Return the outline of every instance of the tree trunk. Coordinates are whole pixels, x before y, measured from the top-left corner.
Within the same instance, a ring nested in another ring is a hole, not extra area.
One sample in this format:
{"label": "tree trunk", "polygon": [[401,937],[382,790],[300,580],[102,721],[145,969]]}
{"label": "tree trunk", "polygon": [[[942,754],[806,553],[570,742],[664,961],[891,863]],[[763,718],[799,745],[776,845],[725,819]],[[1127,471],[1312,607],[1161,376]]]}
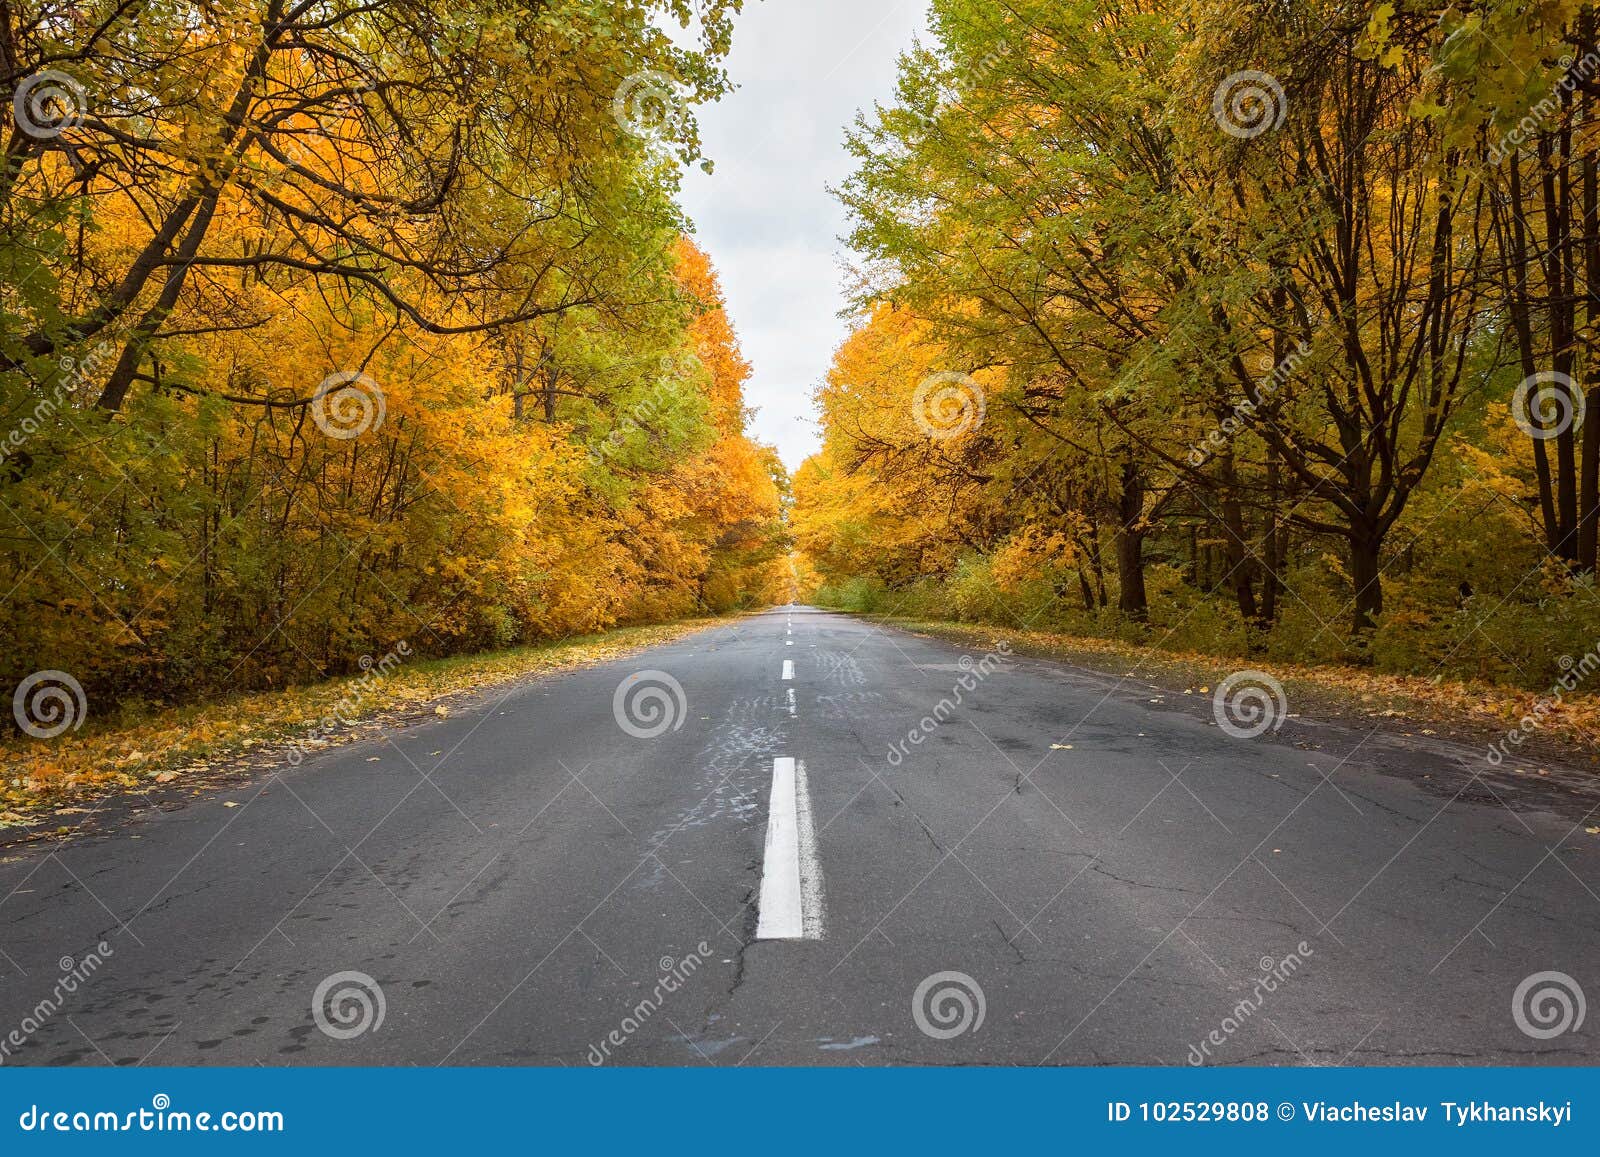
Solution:
{"label": "tree trunk", "polygon": [[1253,582],[1253,568],[1248,548],[1244,518],[1239,496],[1233,456],[1230,450],[1218,457],[1222,485],[1221,516],[1224,535],[1223,548],[1228,580],[1232,587],[1241,619],[1248,625],[1259,617]]}
{"label": "tree trunk", "polygon": [[1280,574],[1288,550],[1280,535],[1286,536],[1287,531],[1280,532],[1278,514],[1280,483],[1279,465],[1276,452],[1268,446],[1267,457],[1267,476],[1268,504],[1263,535],[1264,571],[1258,627],[1269,632],[1275,623],[1278,609],[1278,596],[1282,587]]}
{"label": "tree trunk", "polygon": [[1353,580],[1355,601],[1352,624],[1354,632],[1358,635],[1373,629],[1376,624],[1376,618],[1382,611],[1383,601],[1379,561],[1381,538],[1375,534],[1360,533],[1352,532],[1349,542],[1351,575]]}
{"label": "tree trunk", "polygon": [[[1532,318],[1533,309],[1527,277],[1534,258],[1530,256],[1527,233],[1532,226],[1525,226],[1524,216],[1513,207],[1523,204],[1520,156],[1513,150],[1507,161],[1509,201],[1512,208],[1507,210],[1502,226],[1509,249],[1509,281],[1505,288],[1521,371],[1524,380],[1531,378],[1537,369]],[[1547,549],[1554,551],[1560,536],[1548,453],[1544,441],[1533,438],[1532,443],[1540,511]]]}
{"label": "tree trunk", "polygon": [[[1588,355],[1595,327],[1600,320],[1600,300],[1595,278],[1600,276],[1600,179],[1594,147],[1584,147],[1580,165],[1582,210],[1580,233],[1585,324],[1579,334],[1584,377],[1594,374],[1595,368]],[[1596,569],[1600,526],[1600,414],[1594,414],[1600,399],[1600,385],[1577,384],[1574,391],[1585,396],[1588,413],[1594,417],[1582,426],[1578,510],[1578,564],[1583,571],[1592,572]],[[1582,44],[1594,44],[1594,10],[1586,5],[1579,14],[1579,34]],[[1593,92],[1585,85],[1580,94],[1580,123],[1590,123],[1595,103]]]}
{"label": "tree trunk", "polygon": [[[1574,273],[1572,257],[1572,205],[1570,191],[1570,127],[1567,106],[1569,98],[1563,96],[1563,123],[1552,140],[1547,137],[1540,142],[1541,190],[1544,209],[1545,239],[1544,265],[1553,371],[1570,379],[1573,370],[1574,334],[1576,327],[1576,301],[1572,292]],[[1553,549],[1557,556],[1570,563],[1577,562],[1578,489],[1575,432],[1569,427],[1554,437],[1556,455],[1555,488],[1556,539]]]}
{"label": "tree trunk", "polygon": [[1116,536],[1116,554],[1119,588],[1119,610],[1130,618],[1139,621],[1146,621],[1148,614],[1142,554],[1142,532],[1120,528]]}
{"label": "tree trunk", "polygon": [[1144,526],[1144,488],[1137,464],[1129,456],[1122,464],[1118,501],[1115,546],[1119,586],[1119,611],[1137,621],[1144,621],[1148,614],[1141,543],[1147,530]]}

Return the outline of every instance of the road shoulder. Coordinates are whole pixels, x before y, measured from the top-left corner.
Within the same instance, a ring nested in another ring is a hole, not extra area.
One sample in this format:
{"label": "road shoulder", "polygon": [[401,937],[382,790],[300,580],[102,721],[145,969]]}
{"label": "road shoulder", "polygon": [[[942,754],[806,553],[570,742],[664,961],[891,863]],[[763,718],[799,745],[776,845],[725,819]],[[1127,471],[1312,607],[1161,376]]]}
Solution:
{"label": "road shoulder", "polygon": [[92,726],[48,740],[21,740],[0,746],[0,762],[7,770],[0,787],[0,848],[23,842],[78,835],[92,820],[97,827],[111,822],[118,809],[101,805],[122,795],[159,809],[169,796],[187,797],[241,781],[264,768],[298,763],[323,750],[367,739],[381,731],[446,716],[495,689],[617,659],[737,620],[743,613],[632,627],[503,651],[413,662],[397,651],[361,663],[362,674],[311,685],[159,710],[130,725]]}
{"label": "road shoulder", "polygon": [[[1542,696],[1512,688],[1376,674],[1351,667],[1317,667],[1162,650],[1117,642],[994,626],[863,615],[857,617],[889,629],[988,651],[1003,643],[1012,655],[1047,661],[1102,680],[1108,693],[1135,700],[1156,711],[1181,711],[1215,724],[1212,696],[1224,679],[1245,669],[1267,673],[1282,685],[1287,712],[1274,728],[1253,740],[1327,752],[1412,781],[1430,793],[1451,797],[1490,794],[1503,801],[1581,817],[1600,801],[1600,747],[1587,721],[1600,707],[1594,696],[1574,696],[1543,716],[1537,728],[1518,727]],[[1505,754],[1496,762],[1488,757],[1493,745]],[[1506,742],[1513,729],[1520,730],[1519,743]]]}

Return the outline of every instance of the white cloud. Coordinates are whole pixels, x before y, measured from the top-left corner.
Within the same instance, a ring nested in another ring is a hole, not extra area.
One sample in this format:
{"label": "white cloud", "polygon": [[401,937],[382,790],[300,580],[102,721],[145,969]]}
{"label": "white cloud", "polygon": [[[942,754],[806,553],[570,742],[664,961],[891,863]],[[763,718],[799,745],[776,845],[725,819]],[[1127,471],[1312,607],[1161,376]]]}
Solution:
{"label": "white cloud", "polygon": [[738,18],[727,68],[738,89],[719,104],[699,111],[704,151],[716,164],[713,176],[692,172],[685,177],[684,203],[721,278],[731,317],[754,373],[745,390],[748,403],[759,408],[752,433],[775,445],[791,470],[818,446],[811,395],[845,333],[839,236],[848,228],[844,212],[826,188],[844,181],[852,167],[843,147],[843,135],[857,111],[892,96],[896,58],[926,26],[924,0],[768,0],[749,4]]}

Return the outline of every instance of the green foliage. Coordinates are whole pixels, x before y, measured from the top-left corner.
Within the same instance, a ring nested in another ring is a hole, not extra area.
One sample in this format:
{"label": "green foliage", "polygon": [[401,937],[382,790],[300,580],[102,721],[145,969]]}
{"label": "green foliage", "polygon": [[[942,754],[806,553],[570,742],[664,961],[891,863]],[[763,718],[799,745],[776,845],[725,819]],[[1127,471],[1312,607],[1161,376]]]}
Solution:
{"label": "green foliage", "polygon": [[[58,3],[9,5],[1,16],[10,85],[53,67],[61,120],[8,133],[0,196],[0,676],[6,687],[38,669],[66,670],[87,689],[97,721],[131,708],[350,673],[405,641],[414,656],[449,655],[772,600],[781,590],[783,471],[744,431],[743,364],[708,261],[688,243],[676,194],[682,166],[700,160],[693,106],[727,90],[721,64],[739,0],[561,0],[529,7],[411,0],[373,5],[126,5],[88,0],[63,19]],[[663,19],[695,30],[669,37]]]}
{"label": "green foliage", "polygon": [[[1365,663],[1387,671],[1466,675],[1545,688],[1563,655],[1579,656],[1597,644],[1593,575],[1600,569],[1600,439],[1570,423],[1538,439],[1511,418],[1535,373],[1554,381],[1544,402],[1570,404],[1581,389],[1596,420],[1594,283],[1600,276],[1600,117],[1596,15],[1589,6],[1379,4],[1357,17],[1324,0],[1155,7],[1114,0],[934,0],[935,41],[903,56],[895,102],[859,118],[848,142],[856,168],[840,190],[863,266],[860,319],[820,392],[825,447],[796,474],[797,538],[825,596],[945,618],[1105,635],[1233,656]],[[972,420],[953,431],[930,430],[917,411],[917,383],[964,373]]]}

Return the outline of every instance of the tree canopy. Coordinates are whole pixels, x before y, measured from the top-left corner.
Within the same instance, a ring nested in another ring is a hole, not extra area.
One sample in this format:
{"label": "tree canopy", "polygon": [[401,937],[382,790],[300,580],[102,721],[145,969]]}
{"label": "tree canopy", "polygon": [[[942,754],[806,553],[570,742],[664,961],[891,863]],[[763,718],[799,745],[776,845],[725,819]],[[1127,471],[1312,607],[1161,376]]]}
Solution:
{"label": "tree canopy", "polygon": [[782,588],[786,479],[772,452],[747,437],[743,363],[709,260],[691,241],[676,196],[682,166],[702,163],[693,107],[727,90],[722,65],[738,0],[551,0],[535,4],[267,0],[161,3],[139,0],[9,3],[0,16],[0,76],[11,117],[0,180],[0,429],[0,631],[8,680],[45,667],[69,670],[105,704],[279,684],[347,671],[404,638],[415,655],[440,654],[769,601]]}
{"label": "tree canopy", "polygon": [[1168,5],[1132,0],[934,0],[932,41],[903,56],[896,100],[860,117],[848,140],[857,168],[838,191],[852,218],[862,313],[821,391],[825,449],[796,474],[796,533],[827,599],[1184,640],[1204,647],[1380,661],[1411,670],[1427,660],[1537,685],[1575,641],[1595,638],[1596,527],[1600,524],[1600,421],[1581,421],[1599,386],[1589,381],[1600,258],[1595,106],[1600,80],[1593,12],[1588,6],[1278,3]]}

